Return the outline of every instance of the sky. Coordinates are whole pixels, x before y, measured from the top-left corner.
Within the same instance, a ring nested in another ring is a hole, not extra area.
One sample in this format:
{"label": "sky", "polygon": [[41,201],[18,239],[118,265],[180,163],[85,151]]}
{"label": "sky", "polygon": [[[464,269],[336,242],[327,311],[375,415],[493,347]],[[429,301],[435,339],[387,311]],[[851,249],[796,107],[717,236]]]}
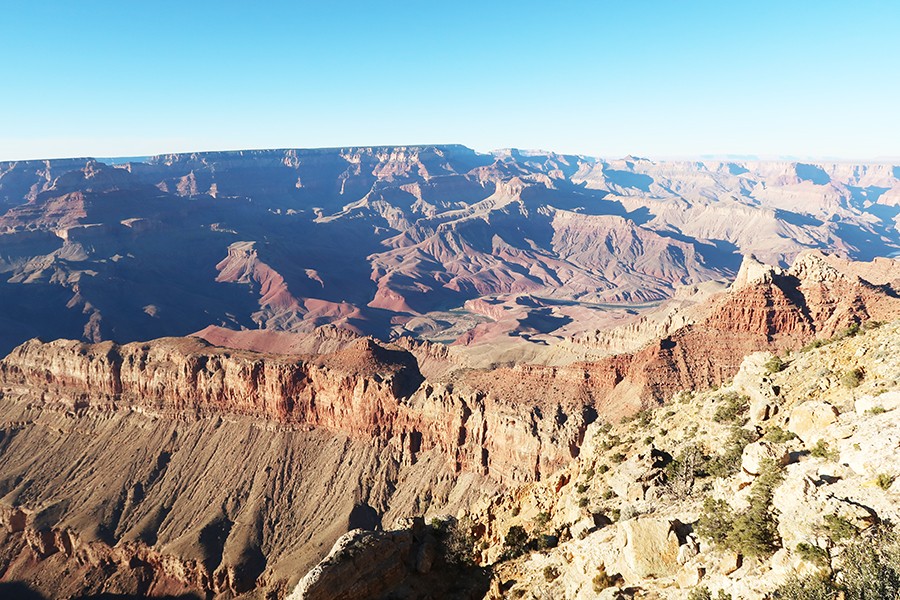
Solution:
{"label": "sky", "polygon": [[869,160],[900,158],[900,1],[615,1],[327,1],[84,0],[80,1],[4,0],[0,14],[0,160],[81,156],[111,157],[208,150],[460,143],[481,151],[513,147],[610,157],[630,154],[654,158],[742,155]]}

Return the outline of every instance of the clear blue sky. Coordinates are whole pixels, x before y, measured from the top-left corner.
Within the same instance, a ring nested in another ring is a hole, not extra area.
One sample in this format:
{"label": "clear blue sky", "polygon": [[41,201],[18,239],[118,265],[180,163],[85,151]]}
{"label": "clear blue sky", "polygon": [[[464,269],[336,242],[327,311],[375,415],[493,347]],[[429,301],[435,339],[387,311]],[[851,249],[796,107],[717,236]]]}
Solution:
{"label": "clear blue sky", "polygon": [[603,156],[693,156],[723,153],[857,158],[900,157],[900,2],[764,1],[490,1],[308,1],[280,2],[165,0],[70,1],[4,0],[0,17],[0,116],[0,160],[70,156],[114,156],[211,149],[434,143],[460,143],[482,150],[504,147],[538,148]]}

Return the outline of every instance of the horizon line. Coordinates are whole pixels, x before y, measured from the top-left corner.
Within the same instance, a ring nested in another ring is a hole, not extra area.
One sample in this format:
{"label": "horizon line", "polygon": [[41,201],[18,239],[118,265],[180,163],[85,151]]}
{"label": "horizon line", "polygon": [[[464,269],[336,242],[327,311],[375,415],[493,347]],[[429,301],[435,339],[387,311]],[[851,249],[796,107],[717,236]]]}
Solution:
{"label": "horizon line", "polygon": [[362,149],[463,148],[477,154],[488,156],[514,152],[533,155],[556,155],[601,161],[642,160],[653,162],[801,162],[841,164],[887,164],[900,163],[900,156],[879,156],[868,158],[782,154],[762,154],[739,152],[692,154],[664,154],[656,155],[630,152],[622,155],[564,152],[539,148],[530,148],[506,146],[483,151],[461,143],[416,143],[412,144],[357,144],[333,146],[256,147],[194,150],[148,153],[126,153],[111,155],[91,154],[9,159],[0,159],[0,163],[26,163],[30,162],[80,160],[113,161],[120,165],[129,162],[144,162],[151,159],[168,156],[223,154],[237,154],[247,152],[328,151]]}

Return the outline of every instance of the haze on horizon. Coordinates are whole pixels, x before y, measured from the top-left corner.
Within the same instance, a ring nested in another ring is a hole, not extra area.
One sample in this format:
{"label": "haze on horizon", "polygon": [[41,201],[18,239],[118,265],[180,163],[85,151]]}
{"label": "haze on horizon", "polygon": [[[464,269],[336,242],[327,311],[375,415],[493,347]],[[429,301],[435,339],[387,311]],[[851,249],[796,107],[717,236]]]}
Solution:
{"label": "haze on horizon", "polygon": [[900,158],[900,115],[895,107],[900,81],[895,75],[900,51],[894,41],[900,18],[900,5],[888,2],[778,2],[740,3],[651,1],[636,3],[567,2],[555,5],[541,2],[368,3],[272,2],[263,7],[234,2],[127,3],[102,0],[88,4],[12,2],[0,23],[0,48],[4,56],[0,160],[78,156],[139,156],[172,152],[266,148],[461,143],[480,151],[517,146],[604,157],[632,154],[657,158],[737,155],[868,160]]}

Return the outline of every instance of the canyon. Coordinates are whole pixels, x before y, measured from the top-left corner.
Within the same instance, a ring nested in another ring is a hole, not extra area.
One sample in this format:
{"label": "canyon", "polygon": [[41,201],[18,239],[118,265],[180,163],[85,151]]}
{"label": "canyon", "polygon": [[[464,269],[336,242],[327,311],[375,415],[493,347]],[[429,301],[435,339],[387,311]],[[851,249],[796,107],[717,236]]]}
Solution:
{"label": "canyon", "polygon": [[[454,355],[427,342],[394,344],[325,329],[314,339],[299,334],[279,333],[284,354],[253,349],[272,345],[271,332],[206,330],[207,337],[242,348],[215,346],[198,336],[128,343],[32,340],[19,346],[0,362],[3,413],[0,476],[5,533],[4,578],[26,582],[47,594],[111,592],[146,596],[193,592],[226,597],[285,596],[346,530],[390,528],[415,515],[455,513],[503,491],[548,480],[579,458],[590,426],[668,401],[678,390],[717,386],[736,375],[743,352],[792,349],[858,323],[900,318],[895,261],[853,262],[815,253],[803,254],[787,271],[746,259],[733,285],[697,304],[684,324],[634,351],[565,366],[527,365],[489,369],[460,368]],[[649,315],[621,327],[634,332],[659,319]],[[679,302],[656,309],[684,312]]]}
{"label": "canyon", "polygon": [[[534,577],[530,565],[502,556],[508,527],[541,512],[567,532],[580,515],[572,487],[577,476],[596,461],[599,431],[652,415],[656,429],[673,429],[715,398],[709,390],[744,385],[760,429],[801,401],[747,382],[747,355],[796,356],[900,318],[899,171],[892,165],[809,164],[784,162],[657,162],[631,157],[615,160],[512,150],[480,154],[459,145],[201,153],[161,156],[119,164],[83,159],[0,163],[0,304],[0,527],[0,586],[14,581],[48,597],[211,597],[234,598],[502,597],[510,579]],[[471,524],[474,562],[452,563],[441,548],[441,535],[464,518]],[[635,481],[604,480],[622,504],[632,501]],[[629,583],[647,581],[631,555]],[[653,484],[639,477],[641,500]]]}
{"label": "canyon", "polygon": [[814,248],[863,262],[899,253],[900,168],[887,164],[771,162],[659,162],[633,157],[617,160],[514,150],[483,154],[458,145],[218,152],[164,155],[124,163],[79,159],[0,163],[0,258],[2,318],[0,349],[5,352],[32,337],[125,342],[191,334],[210,326],[304,332],[329,324],[388,341],[405,336],[471,346],[491,344],[479,366],[488,366],[504,347],[508,364],[523,361],[545,345],[608,326],[671,297],[678,287],[734,278],[745,254],[785,269],[800,252]]}

